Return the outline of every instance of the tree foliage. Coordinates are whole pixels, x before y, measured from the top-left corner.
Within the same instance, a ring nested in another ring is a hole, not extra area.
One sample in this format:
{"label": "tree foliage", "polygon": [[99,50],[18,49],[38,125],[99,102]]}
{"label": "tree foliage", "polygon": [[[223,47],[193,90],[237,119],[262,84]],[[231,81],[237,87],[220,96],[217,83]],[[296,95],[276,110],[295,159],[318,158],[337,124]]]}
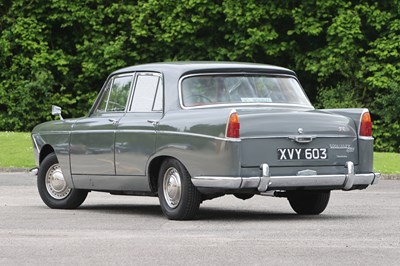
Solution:
{"label": "tree foliage", "polygon": [[130,1],[88,0],[78,1],[56,0],[12,0],[0,0],[0,130],[30,131],[35,124],[50,119],[48,110],[53,103],[63,107],[66,116],[80,116],[86,113],[108,74],[121,67],[148,62],[184,60],[217,60],[258,62],[280,65],[294,69],[298,74],[304,88],[315,105],[321,108],[366,106],[371,110],[375,121],[375,133],[378,150],[400,151],[400,109],[399,105],[400,85],[400,4],[399,0],[381,1],[309,0],[295,1],[249,0],[245,1],[229,0],[146,0]]}

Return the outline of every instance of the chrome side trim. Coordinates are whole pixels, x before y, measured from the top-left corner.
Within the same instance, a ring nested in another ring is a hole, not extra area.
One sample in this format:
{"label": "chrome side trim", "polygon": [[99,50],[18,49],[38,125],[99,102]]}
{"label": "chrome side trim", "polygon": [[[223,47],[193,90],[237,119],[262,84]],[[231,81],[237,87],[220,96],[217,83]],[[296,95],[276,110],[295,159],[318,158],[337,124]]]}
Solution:
{"label": "chrome side trim", "polygon": [[144,130],[124,129],[120,130],[116,129],[114,130],[74,130],[69,132],[65,131],[53,131],[50,133],[43,133],[43,135],[61,134],[70,133],[74,134],[77,133],[115,133],[119,132],[130,133],[155,133],[155,132],[163,134],[182,135],[199,137],[219,140],[226,141],[237,142],[241,140],[239,139],[234,139],[222,137],[218,137],[209,135],[194,133],[189,132],[171,131],[162,131],[164,130],[157,131],[153,130],[155,129],[149,130]]}
{"label": "chrome side trim", "polygon": [[[257,136],[241,137],[242,140],[251,139],[277,139],[290,138],[293,136],[284,136],[280,135],[282,136]],[[340,135],[318,135],[318,138],[356,138],[356,136]]]}
{"label": "chrome side trim", "polygon": [[162,131],[157,131],[157,133],[163,134],[180,135],[198,137],[212,139],[216,140],[234,142],[239,142],[242,140],[240,139],[235,139],[222,137],[218,137],[209,135],[194,133],[188,132],[170,131],[164,131],[160,130]]}
{"label": "chrome side trim", "polygon": [[59,134],[69,134],[72,132],[68,130],[65,131],[50,131],[40,132],[40,135],[39,133],[35,133],[35,135],[45,136]]}
{"label": "chrome side trim", "polygon": [[[224,141],[236,142],[240,142],[242,140],[240,139],[235,139],[222,137],[218,137],[209,135],[194,133],[189,132],[171,131],[167,131],[159,130],[161,131],[149,130],[142,130],[124,129],[120,130],[117,129],[113,130],[75,130],[68,132],[74,134],[79,133],[121,133],[119,132],[128,133],[155,133],[177,135],[181,135],[199,137],[212,139]],[[45,132],[43,135],[59,134],[63,134],[67,133],[67,131],[59,131],[61,132],[51,131],[53,132],[46,134]]]}
{"label": "chrome side trim", "polygon": [[71,134],[82,133],[114,133],[118,130],[113,129],[111,130],[73,130],[70,132]]}
{"label": "chrome side trim", "polygon": [[[119,132],[126,133],[155,133],[155,130],[153,129],[145,130],[137,129],[139,130],[129,129],[124,129],[120,130],[118,129],[114,129],[112,130],[74,130],[69,133],[73,133],[71,134],[80,133],[121,133]],[[114,123],[116,121],[110,121],[110,123]]]}
{"label": "chrome side trim", "polygon": [[153,129],[154,130],[137,130],[127,129],[123,129],[121,130],[116,130],[116,133],[146,133],[153,134],[157,132]]}

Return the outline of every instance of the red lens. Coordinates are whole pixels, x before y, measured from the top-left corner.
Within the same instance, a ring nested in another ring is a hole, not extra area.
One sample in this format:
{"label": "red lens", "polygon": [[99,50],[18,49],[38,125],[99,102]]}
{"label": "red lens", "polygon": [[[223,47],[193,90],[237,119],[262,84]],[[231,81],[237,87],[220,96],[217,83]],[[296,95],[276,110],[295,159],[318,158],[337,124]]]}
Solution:
{"label": "red lens", "polygon": [[372,137],[372,123],[371,119],[370,114],[369,112],[364,112],[361,119],[360,130],[360,136]]}
{"label": "red lens", "polygon": [[235,112],[230,115],[227,131],[227,137],[230,138],[240,138],[240,126],[238,114]]}

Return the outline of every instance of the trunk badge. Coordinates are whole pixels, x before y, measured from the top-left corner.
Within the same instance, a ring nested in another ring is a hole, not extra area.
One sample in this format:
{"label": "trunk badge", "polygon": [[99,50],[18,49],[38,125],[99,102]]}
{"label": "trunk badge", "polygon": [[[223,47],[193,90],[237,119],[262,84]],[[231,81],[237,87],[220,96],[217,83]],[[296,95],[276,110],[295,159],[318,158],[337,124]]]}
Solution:
{"label": "trunk badge", "polygon": [[303,134],[303,129],[301,128],[299,128],[298,131],[299,134]]}
{"label": "trunk badge", "polygon": [[315,170],[307,169],[305,170],[299,171],[297,172],[297,176],[306,176],[317,175],[317,172]]}

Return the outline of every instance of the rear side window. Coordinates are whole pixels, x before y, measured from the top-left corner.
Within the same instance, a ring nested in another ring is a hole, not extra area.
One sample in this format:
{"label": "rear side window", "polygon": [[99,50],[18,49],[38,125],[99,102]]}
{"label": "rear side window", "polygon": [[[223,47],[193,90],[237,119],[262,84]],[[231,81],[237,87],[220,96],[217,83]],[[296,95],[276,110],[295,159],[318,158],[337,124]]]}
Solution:
{"label": "rear side window", "polygon": [[138,73],[137,76],[132,102],[130,109],[130,111],[135,112],[143,112],[160,111],[162,110],[163,94],[162,82],[160,74],[146,73]]}

